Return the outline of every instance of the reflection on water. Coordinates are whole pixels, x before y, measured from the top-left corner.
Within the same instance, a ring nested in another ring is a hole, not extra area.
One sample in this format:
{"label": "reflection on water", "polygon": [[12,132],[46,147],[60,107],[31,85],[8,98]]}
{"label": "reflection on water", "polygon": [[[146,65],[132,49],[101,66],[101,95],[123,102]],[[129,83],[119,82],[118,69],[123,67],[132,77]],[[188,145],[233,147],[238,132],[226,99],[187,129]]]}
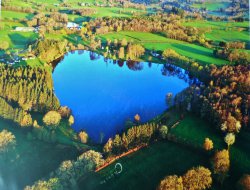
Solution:
{"label": "reflection on water", "polygon": [[75,120],[73,127],[77,132],[83,129],[87,131],[91,138],[98,142],[101,133],[104,133],[106,139],[123,129],[125,123],[128,119],[132,120],[135,114],[141,115],[142,122],[146,122],[161,113],[167,109],[166,100],[166,94],[171,93],[174,95],[196,81],[196,79],[190,77],[186,71],[180,68],[168,64],[162,65],[162,64],[128,61],[118,61],[107,59],[93,52],[83,51],[75,51],[65,55],[60,62],[54,69],[53,76],[55,92],[62,105],[67,105],[72,109]]}

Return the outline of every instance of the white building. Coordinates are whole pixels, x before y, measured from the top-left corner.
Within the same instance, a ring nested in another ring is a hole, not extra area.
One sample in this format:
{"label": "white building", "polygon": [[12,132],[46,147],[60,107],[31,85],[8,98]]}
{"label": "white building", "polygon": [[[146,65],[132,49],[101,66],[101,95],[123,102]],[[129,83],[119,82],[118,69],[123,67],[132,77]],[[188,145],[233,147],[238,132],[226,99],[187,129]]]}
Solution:
{"label": "white building", "polygon": [[80,25],[73,22],[68,22],[67,24],[67,28],[70,29],[81,29],[81,27],[79,26]]}
{"label": "white building", "polygon": [[24,32],[34,32],[35,30],[35,28],[33,27],[17,27],[16,26],[15,31]]}

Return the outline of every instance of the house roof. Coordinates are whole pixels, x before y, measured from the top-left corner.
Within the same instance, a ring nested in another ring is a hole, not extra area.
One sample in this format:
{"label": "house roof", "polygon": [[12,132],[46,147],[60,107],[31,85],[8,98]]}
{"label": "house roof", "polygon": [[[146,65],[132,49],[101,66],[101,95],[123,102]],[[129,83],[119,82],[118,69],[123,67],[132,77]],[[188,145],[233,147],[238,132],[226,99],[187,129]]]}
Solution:
{"label": "house roof", "polygon": [[36,28],[32,27],[16,27],[15,30],[34,30]]}
{"label": "house roof", "polygon": [[79,27],[79,25],[73,22],[68,22],[67,25],[68,28],[74,28]]}

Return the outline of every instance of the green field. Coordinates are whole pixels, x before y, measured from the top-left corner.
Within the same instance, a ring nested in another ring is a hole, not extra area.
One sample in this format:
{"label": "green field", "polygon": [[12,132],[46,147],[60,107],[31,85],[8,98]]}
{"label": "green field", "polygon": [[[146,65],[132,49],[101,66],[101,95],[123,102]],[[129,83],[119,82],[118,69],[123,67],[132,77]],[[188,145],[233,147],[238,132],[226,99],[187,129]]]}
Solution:
{"label": "green field", "polygon": [[218,43],[218,42],[223,41],[227,42],[236,41],[242,41],[246,43],[249,49],[250,47],[249,28],[249,22],[245,21],[246,22],[227,22],[219,21],[221,22],[213,21],[191,21],[187,22],[184,22],[183,25],[185,26],[189,26],[196,27],[206,32],[205,33],[206,38],[214,41]]}
{"label": "green field", "polygon": [[[122,164],[123,168],[123,172],[119,175],[111,178],[104,184],[100,185],[100,182],[109,176],[113,172],[115,163],[95,174],[82,181],[81,186],[82,189],[90,190],[94,189],[111,190],[133,190],[137,189],[150,190],[155,189],[159,183],[161,179],[168,175],[176,174],[181,175],[185,173],[189,169],[192,167],[201,165],[206,166],[207,164],[205,155],[197,153],[179,145],[169,142],[159,142],[154,144],[153,144],[148,147],[121,159],[118,162]],[[191,157],[193,159],[186,159]]]}
{"label": "green field", "polygon": [[24,13],[20,12],[8,11],[3,10],[2,13],[2,19],[4,20],[8,20],[17,21],[21,19],[32,19],[32,18],[34,15],[30,13]]}
{"label": "green field", "polygon": [[167,38],[159,34],[148,33],[144,32],[140,32],[122,31],[123,32],[118,32],[106,34],[104,35],[100,35],[100,37],[104,42],[108,39],[114,40],[115,39],[120,39],[120,40],[124,38],[128,40],[129,41],[133,41],[133,42],[142,44],[146,49],[153,50],[157,50],[162,51],[169,48],[173,49],[180,54],[204,64],[211,64],[211,63],[219,65],[228,63],[228,61],[216,58],[213,55],[213,50],[198,45],[172,39]]}
{"label": "green field", "polygon": [[0,30],[0,34],[1,40],[9,42],[10,48],[21,49],[23,49],[22,50],[27,48],[29,43],[30,43],[37,39],[38,35],[37,33],[31,32],[18,32],[14,31],[16,27],[23,26],[24,26],[23,24],[14,22],[2,22],[1,24],[3,27],[4,28]]}
{"label": "green field", "polygon": [[202,3],[193,4],[192,7],[197,8],[205,8],[210,11],[216,11],[221,8],[223,8],[223,9],[228,7],[231,4],[227,2],[221,2],[210,0],[212,1],[206,1]]}
{"label": "green field", "polygon": [[[172,129],[170,133],[175,135],[181,139],[185,144],[185,142],[194,146],[201,148],[203,144],[205,138],[207,137],[213,140],[215,150],[220,150],[226,148],[226,143],[224,142],[224,138],[220,132],[214,129],[212,125],[205,121],[200,119],[196,116],[192,115],[187,115],[185,118],[176,128]],[[249,173],[250,169],[250,131],[241,131],[239,135],[236,136],[236,142],[230,149],[230,154],[231,166],[230,170],[229,177],[226,183],[226,188],[230,189],[232,183],[235,184],[239,179],[243,173]]]}
{"label": "green field", "polygon": [[180,137],[187,142],[192,144],[202,149],[205,138],[209,138],[213,141],[214,145],[214,148],[217,150],[224,148],[226,148],[226,145],[223,140],[223,136],[217,135],[221,133],[218,129],[218,131],[213,128],[212,127],[209,123],[203,122],[205,121],[197,117],[195,117],[191,115],[187,115],[183,121],[181,121],[179,125],[171,130],[171,134],[173,134],[178,137]]}

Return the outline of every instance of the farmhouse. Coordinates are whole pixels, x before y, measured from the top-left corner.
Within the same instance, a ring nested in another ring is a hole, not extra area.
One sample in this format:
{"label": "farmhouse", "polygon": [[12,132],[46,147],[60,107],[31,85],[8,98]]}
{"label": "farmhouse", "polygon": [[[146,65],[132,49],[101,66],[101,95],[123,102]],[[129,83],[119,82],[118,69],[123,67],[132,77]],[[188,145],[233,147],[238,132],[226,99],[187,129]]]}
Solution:
{"label": "farmhouse", "polygon": [[34,32],[35,30],[35,28],[33,27],[17,27],[16,26],[15,31],[22,32]]}
{"label": "farmhouse", "polygon": [[67,28],[70,29],[78,29],[78,30],[82,28],[79,26],[80,25],[73,22],[68,22],[67,24]]}

